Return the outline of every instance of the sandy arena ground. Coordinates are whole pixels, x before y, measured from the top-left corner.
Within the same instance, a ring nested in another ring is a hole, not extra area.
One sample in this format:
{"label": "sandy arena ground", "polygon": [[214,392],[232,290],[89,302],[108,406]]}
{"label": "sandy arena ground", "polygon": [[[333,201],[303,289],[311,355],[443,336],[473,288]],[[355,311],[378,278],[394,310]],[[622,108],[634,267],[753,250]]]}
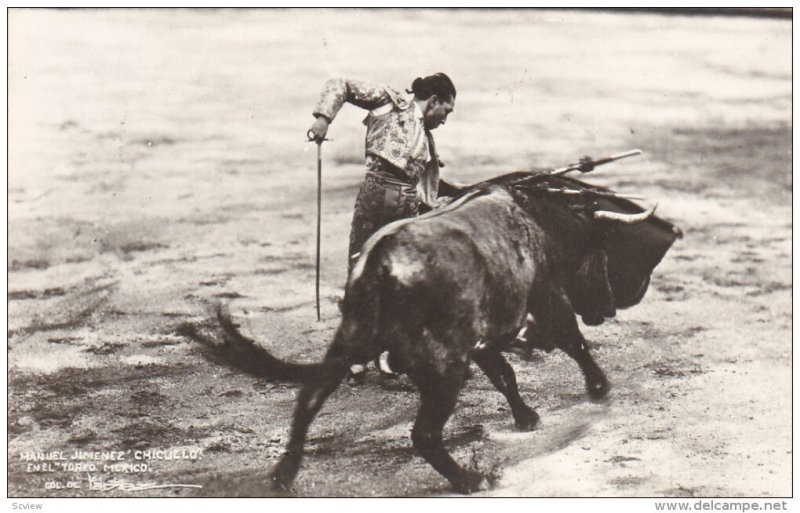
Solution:
{"label": "sandy arena ground", "polygon": [[[209,361],[175,327],[208,319],[208,305],[223,300],[246,332],[286,359],[319,360],[338,322],[352,203],[363,173],[363,111],[347,106],[333,125],[324,152],[322,323],[314,317],[315,151],[304,139],[323,80],[339,75],[405,87],[418,75],[445,70],[459,89],[455,113],[436,135],[446,177],[467,183],[513,170],[550,168],[590,155],[642,148],[645,156],[603,167],[589,181],[659,202],[659,215],[678,224],[685,232],[657,269],[644,301],[602,326],[583,330],[614,387],[607,402],[589,402],[576,363],[557,351],[526,362],[510,356],[524,396],[543,418],[535,432],[516,432],[506,402],[477,369],[444,433],[456,458],[496,476],[493,496],[789,496],[791,490],[791,22],[782,20],[556,11],[14,11],[10,12],[9,299],[9,496],[263,496],[265,476],[285,446],[296,387],[257,380]],[[307,457],[293,491],[299,496],[430,496],[451,494],[447,482],[414,452],[409,438],[418,396],[406,380],[385,384],[372,371],[365,385],[337,390],[311,428]],[[74,451],[120,451],[125,471],[113,472],[85,456],[69,460]],[[23,457],[30,452],[63,452],[67,460],[32,468]]]}

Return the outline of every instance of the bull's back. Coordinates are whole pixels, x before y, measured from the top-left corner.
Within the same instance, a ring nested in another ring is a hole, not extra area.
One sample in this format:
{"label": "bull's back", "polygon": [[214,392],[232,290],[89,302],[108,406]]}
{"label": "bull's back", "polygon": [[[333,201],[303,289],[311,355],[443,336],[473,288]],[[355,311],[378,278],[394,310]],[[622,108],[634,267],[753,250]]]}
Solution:
{"label": "bull's back", "polygon": [[486,194],[473,198],[451,209],[432,213],[402,224],[384,234],[374,246],[378,254],[371,257],[380,259],[389,286],[383,288],[384,292],[402,295],[405,302],[433,312],[437,321],[469,323],[478,336],[489,336],[507,332],[520,325],[525,316],[527,296],[536,271],[531,234],[536,230],[505,189],[499,188]]}

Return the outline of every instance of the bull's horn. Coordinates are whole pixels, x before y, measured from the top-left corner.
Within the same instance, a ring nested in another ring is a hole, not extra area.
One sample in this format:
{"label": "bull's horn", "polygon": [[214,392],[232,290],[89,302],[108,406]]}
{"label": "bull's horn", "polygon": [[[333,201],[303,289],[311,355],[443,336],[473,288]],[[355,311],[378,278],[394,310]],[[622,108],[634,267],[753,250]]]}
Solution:
{"label": "bull's horn", "polygon": [[616,212],[604,211],[595,211],[593,215],[595,219],[602,219],[620,222],[626,224],[635,224],[646,220],[654,214],[657,204],[646,211],[636,214],[624,214]]}

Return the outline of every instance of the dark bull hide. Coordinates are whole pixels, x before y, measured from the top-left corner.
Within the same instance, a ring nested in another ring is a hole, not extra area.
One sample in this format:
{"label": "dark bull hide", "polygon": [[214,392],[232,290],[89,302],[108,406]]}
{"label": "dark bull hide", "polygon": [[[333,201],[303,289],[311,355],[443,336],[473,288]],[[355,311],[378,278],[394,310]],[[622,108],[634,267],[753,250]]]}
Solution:
{"label": "dark bull hide", "polygon": [[270,474],[275,486],[288,489],[299,468],[308,427],[330,393],[338,386],[351,364],[369,361],[388,349],[392,367],[406,373],[420,390],[421,402],[411,438],[419,453],[460,492],[467,493],[486,486],[483,475],[456,464],[443,445],[442,428],[452,413],[470,362],[474,360],[508,401],[517,427],[532,430],[539,416],[520,398],[514,372],[501,353],[512,348],[514,337],[532,313],[530,345],[560,348],[576,360],[584,374],[590,396],[601,399],[608,391],[607,379],[591,357],[574,315],[578,313],[588,324],[600,324],[618,310],[639,303],[648,285],[651,273],[680,232],[669,223],[651,216],[632,225],[598,211],[638,214],[643,209],[602,189],[568,178],[517,172],[452,192],[457,198],[446,206],[419,217],[390,224],[367,241],[346,288],[341,322],[322,364],[296,364],[280,361],[237,331],[226,312],[217,315],[224,330],[228,357],[234,364],[258,376],[302,382],[286,453]]}
{"label": "dark bull hide", "polygon": [[[585,228],[589,231],[583,236],[586,240],[591,239],[600,246],[593,246],[594,258],[606,259],[607,278],[613,297],[614,309],[624,309],[639,303],[647,290],[651,274],[675,240],[683,235],[676,226],[655,216],[649,216],[646,221],[633,223],[612,222],[595,220]],[[628,214],[639,214],[644,210],[634,203],[616,195],[610,190],[567,177],[519,172],[500,176],[472,186],[458,188],[446,183],[444,192],[458,198],[472,189],[496,185],[502,185],[522,193],[529,192],[532,199],[543,190],[553,195],[558,188],[561,204],[578,214],[577,218],[585,224],[592,219],[591,212],[600,210]],[[582,311],[584,307],[599,309],[603,302],[601,298],[588,297],[584,299],[571,296],[576,313],[583,315],[586,323],[592,325],[601,324],[604,319],[597,314],[589,317]],[[612,313],[604,317],[614,317]],[[603,272],[601,265],[597,270]]]}

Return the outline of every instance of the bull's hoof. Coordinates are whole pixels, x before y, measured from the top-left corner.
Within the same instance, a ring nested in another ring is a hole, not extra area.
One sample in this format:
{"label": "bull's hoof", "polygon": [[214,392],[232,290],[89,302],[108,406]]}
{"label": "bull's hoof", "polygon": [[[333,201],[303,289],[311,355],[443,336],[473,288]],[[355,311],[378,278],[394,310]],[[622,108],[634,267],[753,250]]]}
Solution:
{"label": "bull's hoof", "polygon": [[299,466],[299,462],[293,458],[284,457],[278,462],[270,473],[268,477],[272,490],[278,492],[288,492],[297,473]]}
{"label": "bull's hoof", "polygon": [[475,471],[465,471],[458,481],[452,481],[453,488],[457,493],[464,494],[470,494],[475,492],[488,490],[490,488],[490,484],[484,475]]}
{"label": "bull's hoof", "polygon": [[534,429],[538,423],[540,418],[536,411],[532,409],[528,408],[522,412],[518,412],[515,416],[515,425],[518,430],[523,431],[530,431]]}
{"label": "bull's hoof", "polygon": [[271,490],[277,494],[288,494],[291,484],[291,480],[287,480],[284,476],[282,476],[275,472],[274,472],[269,475],[268,481]]}
{"label": "bull's hoof", "polygon": [[272,498],[273,497],[278,498],[293,497],[293,494],[288,487],[286,488],[277,484],[273,478],[269,478],[267,482],[267,486],[265,490],[259,490],[259,496]]}
{"label": "bull's hoof", "polygon": [[588,396],[594,401],[600,401],[605,399],[611,387],[605,377],[600,377],[586,382]]}

